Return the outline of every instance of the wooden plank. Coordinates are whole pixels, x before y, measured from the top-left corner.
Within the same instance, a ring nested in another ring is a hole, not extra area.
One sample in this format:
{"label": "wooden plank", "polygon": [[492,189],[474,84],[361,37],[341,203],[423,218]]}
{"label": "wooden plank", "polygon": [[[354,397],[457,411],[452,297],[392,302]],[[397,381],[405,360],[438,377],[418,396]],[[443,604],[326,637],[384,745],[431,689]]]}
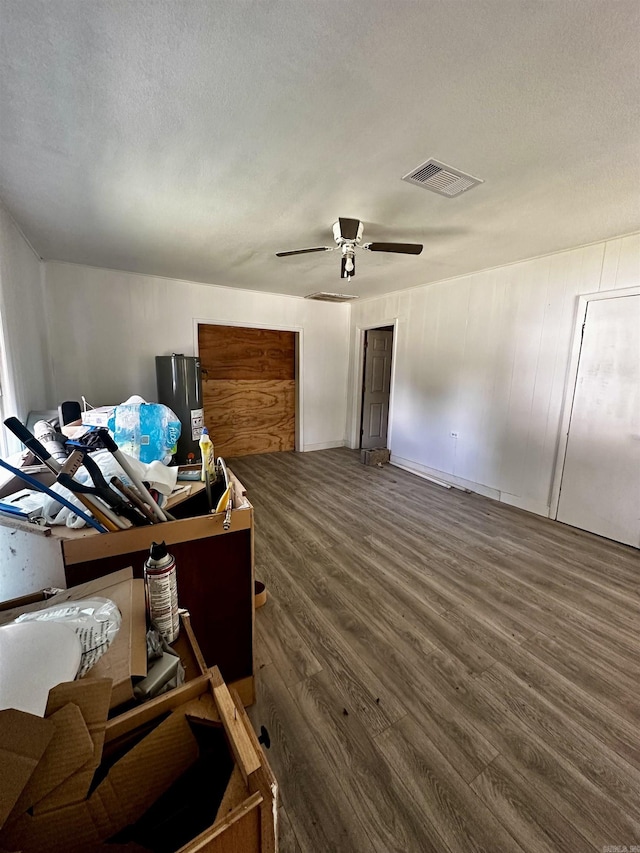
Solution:
{"label": "wooden plank", "polygon": [[236,759],[240,767],[245,782],[250,775],[261,767],[261,756],[256,750],[247,732],[241,716],[217,668],[213,668],[210,672],[214,695],[220,716]]}
{"label": "wooden plank", "polygon": [[257,792],[246,800],[222,819],[206,830],[186,845],[180,848],[176,853],[261,853],[259,815],[263,797]]}
{"label": "wooden plank", "polygon": [[295,376],[295,350],[296,332],[244,327],[199,324],[198,329],[198,341],[200,361],[204,380],[293,380]]}
{"label": "wooden plank", "polygon": [[494,668],[480,676],[479,681],[492,696],[494,701],[521,722],[554,750],[555,754],[564,758],[580,770],[583,776],[605,792],[615,791],[617,802],[640,823],[640,772],[609,749],[596,737],[575,723],[573,718],[556,709],[553,704],[538,696],[536,691],[513,676],[506,667],[497,664]]}
{"label": "wooden plank", "polygon": [[208,692],[210,683],[210,677],[208,673],[180,687],[161,695],[139,707],[134,708],[109,720],[106,725],[105,736],[105,743],[110,743],[130,731],[133,726],[146,724],[161,714],[170,712],[182,704],[197,698]]}
{"label": "wooden plank", "polygon": [[225,457],[292,450],[295,446],[296,368],[296,333],[261,329],[210,325],[198,325],[199,351],[203,377],[203,402],[205,413],[205,423],[211,435],[217,453]]}
{"label": "wooden plank", "polygon": [[230,531],[223,530],[224,514],[210,515],[175,521],[164,522],[161,526],[150,525],[107,534],[99,534],[63,541],[63,547],[66,566],[109,557],[148,550],[151,544],[160,537],[168,545],[210,537],[251,528],[251,511],[249,507],[232,511]]}
{"label": "wooden plank", "polygon": [[392,722],[404,716],[406,710],[399,696],[385,687],[373,670],[351,647],[339,631],[313,604],[313,600],[290,583],[290,578],[282,579],[272,573],[268,587],[287,609],[295,621],[296,627],[302,638],[313,648],[314,654],[324,668],[329,669],[339,681],[354,713],[361,718],[372,732],[382,731]]}
{"label": "wooden plank", "polygon": [[205,412],[205,423],[213,439],[216,454],[227,457],[269,452],[294,450],[295,444],[295,380],[204,380],[203,385],[203,400]]}
{"label": "wooden plank", "polygon": [[558,813],[551,802],[540,795],[514,767],[502,756],[498,756],[471,784],[472,789],[501,821],[524,850],[534,853],[557,853],[562,850],[578,853],[595,853],[595,849],[575,828],[569,821]]}
{"label": "wooden plank", "polygon": [[496,701],[498,694],[483,687],[477,678],[472,678],[452,658],[434,652],[426,666],[428,678],[447,696],[461,703],[467,715],[484,735],[492,738],[500,752],[527,780],[537,792],[554,803],[555,808],[596,848],[600,849],[613,838],[637,838],[640,825],[616,800],[616,791],[605,792],[594,785],[569,761],[535,732],[506,709],[502,702]]}
{"label": "wooden plank", "polygon": [[263,803],[261,807],[261,833],[262,853],[275,853],[277,845],[277,817],[279,801],[277,782],[266,758],[265,754],[239,696],[234,689],[230,688],[230,692],[238,713],[245,727],[248,737],[257,753],[260,757],[261,765],[250,777],[248,781],[250,792],[259,791],[263,797]]}
{"label": "wooden plank", "polygon": [[445,756],[435,747],[422,726],[408,715],[376,738],[376,743],[387,763],[401,779],[412,799],[423,809],[425,817],[436,827],[440,837],[440,849],[444,848],[454,853],[466,853],[470,850],[498,853],[519,853],[522,849],[502,826],[490,810],[476,796],[460,776],[453,771]]}

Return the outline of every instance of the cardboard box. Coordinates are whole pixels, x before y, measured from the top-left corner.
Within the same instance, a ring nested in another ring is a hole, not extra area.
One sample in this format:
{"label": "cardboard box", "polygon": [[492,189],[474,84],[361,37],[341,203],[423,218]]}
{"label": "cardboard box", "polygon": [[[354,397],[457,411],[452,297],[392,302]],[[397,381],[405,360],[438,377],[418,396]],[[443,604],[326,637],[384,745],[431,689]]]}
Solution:
{"label": "cardboard box", "polygon": [[[242,851],[246,853],[274,853],[276,844],[277,786],[239,699],[231,695],[216,669],[188,684],[106,724],[108,680],[82,680],[52,690],[46,719],[15,711],[0,712],[0,750],[6,758],[0,778],[0,849],[15,853],[79,853],[153,849],[149,842],[159,833],[167,850],[167,838],[177,837],[175,851]],[[99,770],[72,787],[68,784],[78,773],[92,748],[91,765]],[[59,779],[68,795],[43,809],[43,799],[60,790]],[[173,810],[176,819],[167,819]],[[105,844],[109,838],[118,844]]]}
{"label": "cardboard box", "polygon": [[103,406],[84,411],[81,416],[82,424],[86,426],[107,427],[109,420],[113,417],[116,406]]}
{"label": "cardboard box", "polygon": [[147,675],[146,621],[144,581],[133,578],[131,568],[127,568],[93,581],[48,595],[45,590],[37,595],[0,603],[0,625],[11,622],[23,613],[36,611],[67,601],[98,597],[109,598],[118,606],[122,617],[120,629],[109,649],[84,678],[109,678],[113,685],[110,701],[111,707],[116,707],[133,699],[132,677]]}

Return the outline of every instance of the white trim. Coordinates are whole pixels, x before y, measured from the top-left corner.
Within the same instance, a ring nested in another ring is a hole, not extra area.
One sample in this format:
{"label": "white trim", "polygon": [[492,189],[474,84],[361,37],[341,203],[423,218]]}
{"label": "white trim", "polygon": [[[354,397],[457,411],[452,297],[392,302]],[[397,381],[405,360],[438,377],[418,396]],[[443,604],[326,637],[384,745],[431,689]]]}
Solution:
{"label": "white trim", "polygon": [[431,482],[447,489],[455,488],[453,485],[442,480],[438,479],[420,471],[413,467],[404,464],[400,464],[395,458],[394,460],[390,460],[390,464],[393,466],[406,471]]}
{"label": "white trim", "polygon": [[582,340],[582,330],[585,322],[589,302],[640,295],[640,286],[631,287],[579,295],[577,305],[576,317],[573,334],[573,342],[566,380],[554,473],[549,504],[549,518],[557,519],[561,485],[564,467],[572,411],[578,372]]}
{"label": "white trim", "polygon": [[500,502],[526,511],[547,518],[549,517],[549,506],[545,503],[528,498],[510,494],[505,492],[500,492]]}
{"label": "white trim", "polygon": [[364,347],[365,331],[377,329],[387,326],[393,326],[392,361],[392,368],[390,382],[389,407],[387,433],[387,448],[391,449],[395,382],[398,340],[399,317],[384,321],[380,321],[369,325],[358,325],[354,327],[355,338],[354,345],[354,364],[355,382],[353,386],[354,392],[352,402],[352,423],[351,434],[346,445],[352,449],[360,449],[360,425],[362,413],[362,389],[364,366]]}
{"label": "white trim", "polygon": [[475,482],[433,469],[416,462],[398,457],[393,455],[389,464],[446,488],[455,488],[463,491],[475,493],[487,498],[545,517],[549,517],[549,508],[546,504],[531,499],[510,494]]}
{"label": "white trim", "polygon": [[202,279],[187,279],[158,274],[136,271],[122,268],[98,266],[92,264],[56,259],[49,259],[41,258],[43,263],[81,267],[102,271],[110,272],[128,276],[135,276],[181,284],[193,284],[207,287],[241,292],[265,296],[279,296],[299,300],[307,299],[306,297],[270,290],[259,290],[251,288],[245,288],[234,286],[230,284],[220,284]]}
{"label": "white trim", "polygon": [[450,474],[392,454],[390,464],[442,486],[473,492],[500,501],[500,491]]}
{"label": "white trim", "polygon": [[254,323],[216,318],[192,318],[193,338],[193,350],[195,355],[199,357],[198,336],[198,328],[199,324],[254,328],[281,331],[288,331],[296,333],[296,350],[295,381],[296,385],[295,406],[295,451],[299,452],[306,449],[303,437],[304,433],[303,424],[304,417],[303,398],[304,376],[304,362],[303,358],[304,346],[304,328],[296,325],[261,323]]}
{"label": "white trim", "polygon": [[303,448],[303,452],[311,452],[321,450],[331,449],[345,446],[348,444],[343,440],[335,440],[337,441],[324,442],[313,444],[305,445]]}

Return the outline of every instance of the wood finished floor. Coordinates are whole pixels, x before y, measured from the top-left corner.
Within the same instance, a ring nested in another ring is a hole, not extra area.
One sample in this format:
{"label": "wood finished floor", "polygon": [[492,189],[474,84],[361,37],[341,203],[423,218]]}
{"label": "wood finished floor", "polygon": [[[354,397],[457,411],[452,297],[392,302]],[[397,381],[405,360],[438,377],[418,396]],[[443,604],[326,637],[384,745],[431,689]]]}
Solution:
{"label": "wood finished floor", "polygon": [[257,702],[250,712],[255,725],[267,725],[273,742],[268,756],[281,786],[280,841],[282,853],[428,853],[601,851],[607,845],[640,845],[640,557],[637,551],[474,495],[444,489],[389,465],[383,469],[364,467],[354,451],[339,449],[303,454],[286,453],[234,459],[232,465],[254,503],[256,575],[267,583],[270,599],[256,615]]}

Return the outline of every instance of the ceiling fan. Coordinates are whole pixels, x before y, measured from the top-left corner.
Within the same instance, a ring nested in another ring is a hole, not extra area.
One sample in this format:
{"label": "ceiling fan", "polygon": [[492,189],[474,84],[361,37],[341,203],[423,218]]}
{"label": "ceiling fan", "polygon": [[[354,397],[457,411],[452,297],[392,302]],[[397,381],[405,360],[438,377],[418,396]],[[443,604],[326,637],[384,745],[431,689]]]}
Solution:
{"label": "ceiling fan", "polygon": [[340,218],[333,226],[333,231],[336,247],[315,247],[275,253],[277,257],[282,257],[317,252],[333,251],[338,247],[342,251],[341,272],[341,278],[351,279],[355,274],[355,249],[362,249],[374,252],[383,252],[419,255],[423,248],[423,244],[371,242],[361,244],[363,231],[363,224],[360,220],[348,218]]}

